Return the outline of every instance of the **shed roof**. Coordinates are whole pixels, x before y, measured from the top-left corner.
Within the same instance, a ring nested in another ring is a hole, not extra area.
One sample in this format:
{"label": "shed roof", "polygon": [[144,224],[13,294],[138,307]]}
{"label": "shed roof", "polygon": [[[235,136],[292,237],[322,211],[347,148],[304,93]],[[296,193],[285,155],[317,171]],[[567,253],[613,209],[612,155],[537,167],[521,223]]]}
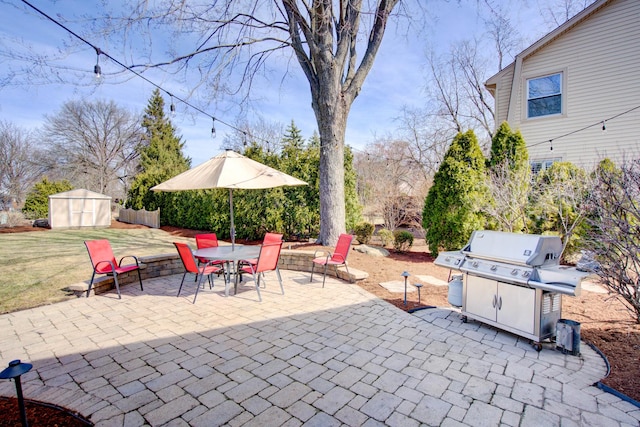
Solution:
{"label": "shed roof", "polygon": [[110,200],[112,197],[85,189],[75,189],[72,190],[55,194],[49,196],[50,199],[106,199]]}

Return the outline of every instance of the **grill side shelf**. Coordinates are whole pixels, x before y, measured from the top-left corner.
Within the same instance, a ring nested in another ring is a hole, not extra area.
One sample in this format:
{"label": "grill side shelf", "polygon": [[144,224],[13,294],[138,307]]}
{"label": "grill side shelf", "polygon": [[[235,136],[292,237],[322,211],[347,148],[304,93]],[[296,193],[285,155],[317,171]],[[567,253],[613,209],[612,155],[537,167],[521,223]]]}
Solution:
{"label": "grill side shelf", "polygon": [[574,296],[579,296],[581,293],[581,289],[580,285],[576,286],[569,285],[565,283],[554,282],[550,283],[545,283],[531,280],[527,283],[529,287],[540,289],[546,291],[562,294]]}

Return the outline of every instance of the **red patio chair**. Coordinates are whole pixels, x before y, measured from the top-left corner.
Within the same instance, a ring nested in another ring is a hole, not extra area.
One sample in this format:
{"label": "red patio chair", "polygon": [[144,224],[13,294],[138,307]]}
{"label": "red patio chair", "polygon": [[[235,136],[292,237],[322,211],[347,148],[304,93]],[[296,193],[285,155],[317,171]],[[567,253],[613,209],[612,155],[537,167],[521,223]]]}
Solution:
{"label": "red patio chair", "polygon": [[260,278],[264,276],[264,272],[269,271],[276,271],[276,272],[283,296],[284,294],[284,290],[281,275],[278,268],[279,255],[283,243],[281,239],[279,242],[264,243],[261,247],[260,252],[256,263],[252,265],[251,260],[243,260],[238,263],[238,272],[235,283],[234,290],[237,294],[238,276],[243,273],[252,274],[255,284],[259,300],[262,301],[259,286],[260,288]]}
{"label": "red patio chair", "polygon": [[[89,297],[96,274],[113,274],[115,285],[119,297],[121,300],[120,287],[119,289],[118,275],[127,272],[137,270],[141,289],[143,289],[140,273],[138,258],[132,255],[123,256],[117,263],[109,241],[105,239],[99,240],[84,241],[93,267],[93,272],[87,293],[87,297]],[[135,260],[135,264],[122,265],[123,259],[131,257]]]}
{"label": "red patio chair", "polygon": [[[218,247],[218,241],[216,233],[206,233],[204,234],[197,234],[195,237],[196,241],[196,245],[198,249],[213,247]],[[226,262],[221,260],[220,260],[210,261],[211,264],[222,265]],[[200,258],[201,257],[196,257],[200,263],[205,263],[210,262],[206,259]]]}
{"label": "red patio chair", "polygon": [[198,292],[202,284],[202,280],[206,274],[209,280],[210,290],[213,286],[213,279],[212,275],[221,273],[223,269],[211,263],[209,263],[198,265],[191,249],[187,244],[175,242],[173,242],[179,254],[185,268],[185,272],[180,285],[177,296],[179,296],[187,273],[195,274],[197,282],[198,282],[193,302],[195,304]]}
{"label": "red patio chair", "polygon": [[[347,234],[340,234],[335,250],[333,254],[325,250],[320,250],[315,252],[313,262],[310,281],[312,283],[314,271],[316,265],[324,265],[323,289],[325,285],[327,268],[330,265],[334,265],[337,277],[338,273],[337,267],[344,265],[349,275],[349,272],[347,262],[347,258],[353,238],[353,235]],[[322,257],[317,257],[317,253],[324,253],[327,255]]]}
{"label": "red patio chair", "polygon": [[[262,244],[278,243],[282,243],[283,241],[283,234],[275,233],[267,232],[269,233],[266,233],[263,239],[263,243]],[[249,263],[255,266],[257,263],[257,258],[251,258],[253,259],[244,260],[245,263]],[[241,275],[240,280],[242,280],[242,276]]]}

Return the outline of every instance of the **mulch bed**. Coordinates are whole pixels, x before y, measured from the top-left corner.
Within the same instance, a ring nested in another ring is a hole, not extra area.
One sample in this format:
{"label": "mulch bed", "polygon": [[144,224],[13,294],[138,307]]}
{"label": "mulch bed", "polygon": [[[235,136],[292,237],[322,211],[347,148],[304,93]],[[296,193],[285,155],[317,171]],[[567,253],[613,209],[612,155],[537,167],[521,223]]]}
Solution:
{"label": "mulch bed", "polygon": [[[80,427],[93,426],[94,424],[80,415],[61,407],[31,400],[25,398],[25,409],[27,422],[30,427]],[[21,417],[17,398],[0,397],[0,427],[10,427],[21,426]]]}

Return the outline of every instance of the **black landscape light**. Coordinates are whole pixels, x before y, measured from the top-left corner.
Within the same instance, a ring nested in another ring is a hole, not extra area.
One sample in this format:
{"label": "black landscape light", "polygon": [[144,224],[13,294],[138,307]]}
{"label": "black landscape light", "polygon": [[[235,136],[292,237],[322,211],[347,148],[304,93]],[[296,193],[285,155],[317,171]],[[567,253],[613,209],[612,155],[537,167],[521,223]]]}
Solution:
{"label": "black landscape light", "polygon": [[404,304],[406,307],[407,303],[407,279],[410,275],[411,274],[407,271],[404,271],[401,275],[403,278],[404,276]]}
{"label": "black landscape light", "polygon": [[9,362],[9,366],[0,373],[0,379],[14,379],[15,382],[22,426],[28,427],[22,390],[20,376],[32,370],[32,364],[27,363],[23,363],[19,360],[14,360]]}

